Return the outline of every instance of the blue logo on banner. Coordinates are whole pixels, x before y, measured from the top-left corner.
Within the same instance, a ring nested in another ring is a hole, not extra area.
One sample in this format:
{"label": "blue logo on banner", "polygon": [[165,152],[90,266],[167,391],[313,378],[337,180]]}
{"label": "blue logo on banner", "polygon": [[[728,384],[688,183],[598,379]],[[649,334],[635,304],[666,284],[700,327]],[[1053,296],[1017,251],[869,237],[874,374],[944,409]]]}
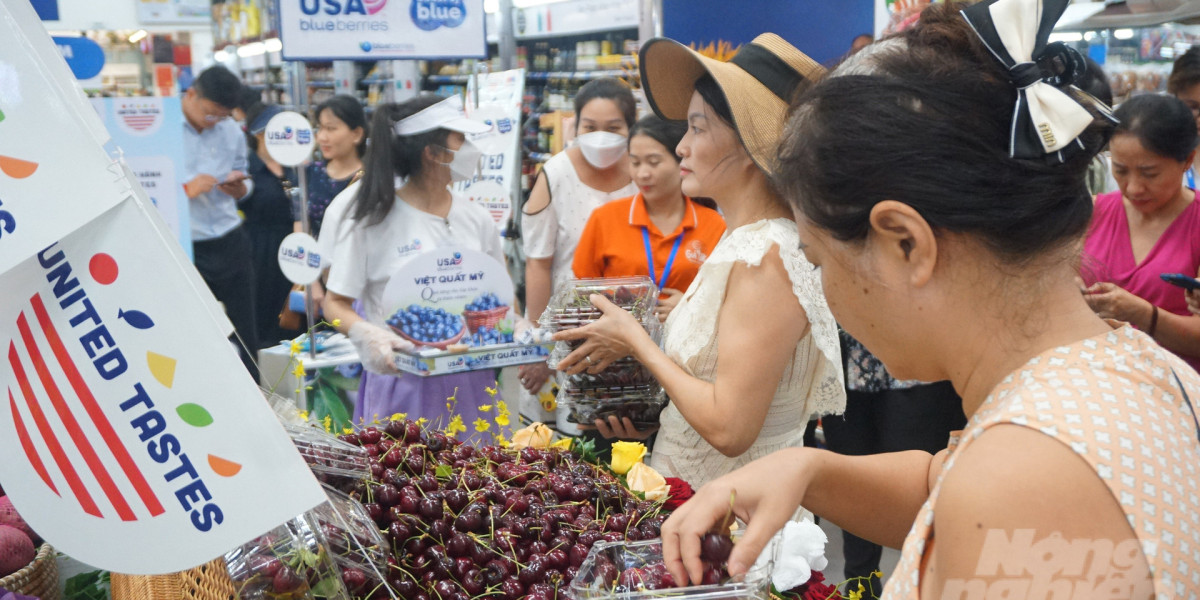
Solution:
{"label": "blue logo on banner", "polygon": [[105,62],[105,56],[101,48],[96,42],[84,37],[56,37],[53,40],[77,79],[82,80],[93,78],[99,74]]}
{"label": "blue logo on banner", "polygon": [[370,52],[372,49],[372,45],[369,41],[364,41],[360,43],[360,48],[365,52]]}
{"label": "blue logo on banner", "polygon": [[453,28],[460,26],[466,19],[466,8],[464,0],[412,0],[410,15],[415,25],[422,30],[432,31],[442,26]]}
{"label": "blue logo on banner", "polygon": [[58,0],[31,0],[32,5],[39,18],[44,21],[56,21],[60,19],[59,15]]}
{"label": "blue logo on banner", "polygon": [[296,132],[297,139],[297,143],[303,145],[311,143],[312,137],[312,129],[298,129]]}

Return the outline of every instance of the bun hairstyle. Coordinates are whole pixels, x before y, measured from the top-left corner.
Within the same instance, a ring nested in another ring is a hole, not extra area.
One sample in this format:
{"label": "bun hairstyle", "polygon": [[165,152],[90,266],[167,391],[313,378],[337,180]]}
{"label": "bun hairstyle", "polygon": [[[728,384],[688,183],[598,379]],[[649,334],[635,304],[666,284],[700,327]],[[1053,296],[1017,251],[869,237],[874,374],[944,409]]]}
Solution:
{"label": "bun hairstyle", "polygon": [[1009,80],[1009,71],[992,55],[959,12],[965,3],[930,5],[914,27],[860,50],[795,103],[779,151],[776,184],[786,199],[816,225],[843,241],[861,241],[868,235],[870,210],[881,200],[898,200],[916,209],[935,231],[963,233],[982,241],[1002,262],[1029,262],[1050,251],[1068,249],[1085,233],[1093,210],[1084,175],[1091,159],[1105,144],[1112,125],[1096,120],[1079,138],[1084,148],[1060,162],[1010,158],[1010,139],[1017,89]]}
{"label": "bun hairstyle", "polygon": [[1114,114],[1121,120],[1114,134],[1135,135],[1144,148],[1158,155],[1180,162],[1187,162],[1198,143],[1197,125],[1192,112],[1189,107],[1176,97],[1154,94],[1146,94],[1133,97],[1120,105]]}
{"label": "bun hairstyle", "polygon": [[405,102],[380,105],[375,109],[370,129],[369,148],[364,161],[364,174],[351,208],[352,218],[373,225],[382,221],[388,214],[395,201],[395,178],[400,177],[404,179],[421,175],[423,166],[422,155],[425,148],[430,145],[446,146],[450,131],[441,128],[414,135],[400,136],[395,133],[394,128],[397,122],[443,100],[441,97],[431,94],[422,94]]}
{"label": "bun hairstyle", "polygon": [[1200,83],[1200,47],[1192,47],[1174,61],[1172,70],[1167,82],[1168,92],[1173,95],[1177,95]]}

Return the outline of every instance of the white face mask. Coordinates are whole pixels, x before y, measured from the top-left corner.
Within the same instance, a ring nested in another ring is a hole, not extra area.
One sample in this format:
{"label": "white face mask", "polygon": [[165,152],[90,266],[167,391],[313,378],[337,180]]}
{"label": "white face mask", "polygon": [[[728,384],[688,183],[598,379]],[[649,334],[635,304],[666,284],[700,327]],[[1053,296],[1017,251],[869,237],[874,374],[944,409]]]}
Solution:
{"label": "white face mask", "polygon": [[453,159],[447,163],[442,163],[449,167],[451,174],[451,182],[457,182],[469,180],[475,175],[479,167],[482,151],[469,141],[464,141],[463,145],[457,150],[445,149],[453,154]]}
{"label": "white face mask", "polygon": [[601,131],[597,131],[580,135],[575,139],[585,159],[589,164],[598,169],[605,169],[612,166],[626,154],[628,141],[626,137],[616,133]]}

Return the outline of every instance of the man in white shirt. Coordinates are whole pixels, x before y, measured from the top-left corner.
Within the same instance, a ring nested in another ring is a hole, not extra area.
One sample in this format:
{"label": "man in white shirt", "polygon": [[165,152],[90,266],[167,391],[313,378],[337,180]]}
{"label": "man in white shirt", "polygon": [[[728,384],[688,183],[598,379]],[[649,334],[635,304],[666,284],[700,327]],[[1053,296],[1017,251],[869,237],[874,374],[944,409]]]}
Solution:
{"label": "man in white shirt", "polygon": [[240,101],[242,86],[236,76],[223,67],[215,66],[202,72],[183,96],[181,103],[184,117],[185,190],[189,199],[191,232],[195,265],[216,298],[221,302],[244,346],[240,353],[247,368],[257,379],[257,371],[251,353],[257,346],[254,299],[254,274],[252,266],[250,241],[237,212],[237,201],[251,193],[251,181],[246,177],[247,147],[243,132],[229,117]]}

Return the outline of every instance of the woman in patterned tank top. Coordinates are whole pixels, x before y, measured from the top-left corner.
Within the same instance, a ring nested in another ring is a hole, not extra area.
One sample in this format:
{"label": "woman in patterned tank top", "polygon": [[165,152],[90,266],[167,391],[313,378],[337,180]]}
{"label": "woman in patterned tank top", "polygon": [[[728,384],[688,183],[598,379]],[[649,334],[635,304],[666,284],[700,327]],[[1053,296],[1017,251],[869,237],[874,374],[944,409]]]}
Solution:
{"label": "woman in patterned tank top", "polygon": [[1091,310],[1073,280],[1092,208],[1083,173],[1113,127],[1107,108],[1067,86],[1082,58],[1061,45],[1046,47],[1046,38],[1068,0],[988,0],[972,6],[954,3],[932,5],[913,28],[859,51],[795,105],[780,152],[779,187],[794,206],[807,255],[820,267],[828,304],[839,323],[881,360],[898,379],[952,380],[970,421],[936,456],[920,451],[845,457],[817,449],[793,448],[770,455],[709,484],[663,524],[664,553],[675,578],[700,580],[699,537],[724,518],[735,493],[734,512],[748,524],[728,563],[731,574],[745,571],[771,536],[802,506],[863,538],[902,549],[902,559],[884,589],[884,598],[1196,598],[1200,587],[1200,430],[1191,405],[1200,395],[1200,374],[1129,324],[1103,320]]}

